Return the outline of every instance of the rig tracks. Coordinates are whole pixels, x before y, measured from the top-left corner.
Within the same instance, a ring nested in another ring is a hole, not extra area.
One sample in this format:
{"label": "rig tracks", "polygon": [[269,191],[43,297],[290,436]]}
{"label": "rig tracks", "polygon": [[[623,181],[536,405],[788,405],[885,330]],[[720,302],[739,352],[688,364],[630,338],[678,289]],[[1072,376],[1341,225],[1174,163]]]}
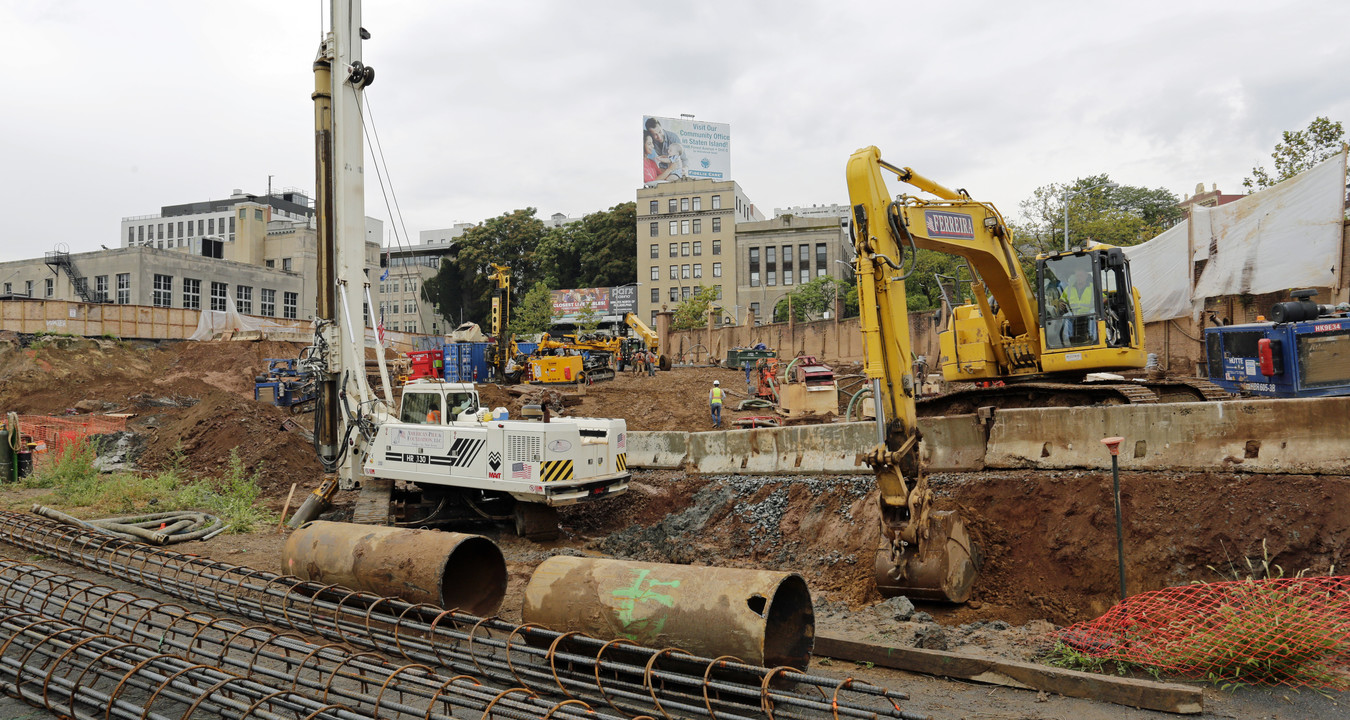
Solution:
{"label": "rig tracks", "polygon": [[[452,674],[471,674],[506,691],[528,692],[575,703],[577,709],[610,708],[624,716],[642,715],[730,720],[830,718],[834,720],[924,717],[900,709],[904,694],[862,682],[814,675],[789,668],[766,668],[746,664],[735,658],[702,658],[674,649],[647,649],[622,640],[606,642],[578,633],[560,633],[527,624],[521,625],[340,587],[319,584],[104,536],[30,516],[0,511],[0,540],[209,607],[273,625],[406,659],[429,673],[439,667]],[[565,716],[574,707],[559,701],[550,708]]]}

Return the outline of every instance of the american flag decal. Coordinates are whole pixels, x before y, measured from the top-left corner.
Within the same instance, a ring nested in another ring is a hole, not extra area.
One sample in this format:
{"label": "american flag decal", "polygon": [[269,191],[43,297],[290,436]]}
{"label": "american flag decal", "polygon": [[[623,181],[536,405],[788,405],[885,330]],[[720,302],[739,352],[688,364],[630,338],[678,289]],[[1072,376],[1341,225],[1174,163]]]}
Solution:
{"label": "american flag decal", "polygon": [[619,433],[617,439],[617,448],[621,451],[625,449],[626,441],[626,433]]}
{"label": "american flag decal", "polygon": [[532,472],[532,465],[528,463],[518,462],[512,463],[512,470],[511,477],[514,479],[529,479]]}

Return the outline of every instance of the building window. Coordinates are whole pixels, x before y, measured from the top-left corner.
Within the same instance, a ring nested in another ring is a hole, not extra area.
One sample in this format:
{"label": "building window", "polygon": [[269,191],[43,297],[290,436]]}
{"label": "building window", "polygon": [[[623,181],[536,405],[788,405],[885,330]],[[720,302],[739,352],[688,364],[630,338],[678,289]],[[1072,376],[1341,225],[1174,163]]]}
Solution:
{"label": "building window", "polygon": [[659,244],[650,244],[650,256],[653,260],[659,258]]}
{"label": "building window", "polygon": [[275,269],[275,259],[266,259],[265,262],[265,267],[271,269]]}
{"label": "building window", "polygon": [[784,285],[792,285],[794,280],[793,273],[793,248],[790,244],[782,247],[782,273]]}
{"label": "building window", "polygon": [[678,243],[669,243],[669,257],[678,257]]}
{"label": "building window", "polygon": [[236,300],[238,312],[242,314],[252,314],[252,287],[248,286],[236,285]]}
{"label": "building window", "polygon": [[[181,221],[177,223],[177,233],[179,238],[184,238],[184,223]],[[191,225],[189,222],[189,227]]]}
{"label": "building window", "polygon": [[120,273],[116,275],[116,298],[117,304],[125,305],[130,303],[130,273]]}
{"label": "building window", "polygon": [[212,235],[212,236],[216,235],[215,222],[215,218],[207,218],[207,234]]}
{"label": "building window", "polygon": [[33,295],[33,281],[28,279],[25,283],[25,296],[31,298]]}
{"label": "building window", "polygon": [[681,245],[681,255],[686,257],[690,255],[690,242],[682,242]]}
{"label": "building window", "polygon": [[210,285],[210,309],[214,311],[226,311],[228,303],[227,284],[213,281]]}
{"label": "building window", "polygon": [[685,264],[681,266],[681,279],[690,279],[690,264]]}
{"label": "building window", "polygon": [[721,218],[713,218],[711,222],[711,231],[715,233],[721,231]]}
{"label": "building window", "polygon": [[417,291],[416,279],[412,278],[404,278],[404,292],[412,293]]}
{"label": "building window", "polygon": [[44,288],[45,297],[50,298],[54,297],[54,278],[46,278]]}
{"label": "building window", "polygon": [[[4,285],[4,295],[12,295],[12,283],[6,282]],[[104,276],[105,284],[106,286],[106,276]]]}
{"label": "building window", "polygon": [[693,264],[693,278],[701,278],[702,276],[701,264]]}
{"label": "building window", "polygon": [[127,242],[128,246],[132,246],[135,241],[135,227],[128,226],[128,237]]}
{"label": "building window", "polygon": [[[167,238],[171,240],[175,237],[174,232],[174,222],[167,223]],[[172,246],[172,243],[169,244]]]}
{"label": "building window", "polygon": [[658,303],[660,300],[660,293],[659,288],[652,288],[650,294],[650,301],[653,303]]}
{"label": "building window", "polygon": [[711,209],[721,209],[721,195],[712,195],[711,198]]}
{"label": "building window", "polygon": [[401,303],[395,301],[390,303],[389,311],[391,315],[394,314],[400,314]]}
{"label": "building window", "polygon": [[750,305],[750,311],[757,316],[759,315],[760,305],[758,302],[752,302]]}
{"label": "building window", "polygon": [[164,240],[164,223],[157,223],[157,240]]}
{"label": "building window", "polygon": [[826,275],[828,263],[827,258],[827,243],[818,243],[816,246],[816,277],[822,277]]}
{"label": "building window", "polygon": [[649,223],[649,233],[650,237],[659,237],[659,222],[654,221]]}
{"label": "building window", "polygon": [[758,287],[760,283],[760,248],[750,248],[748,252],[750,277],[750,285],[753,287]]}
{"label": "building window", "polygon": [[679,291],[678,287],[671,287],[669,294],[670,301],[675,302],[679,301]]}
{"label": "building window", "polygon": [[656,324],[656,319],[658,311],[653,309],[650,316],[650,326],[654,327]]}
{"label": "building window", "polygon": [[[721,239],[713,239],[711,243],[712,247],[712,255],[720,255],[721,249]],[[716,224],[717,220],[714,220],[715,225]]]}
{"label": "building window", "polygon": [[798,257],[800,266],[799,271],[800,283],[804,284],[809,282],[810,274],[810,246],[806,244],[799,245],[799,253]]}
{"label": "building window", "polygon": [[405,325],[406,332],[413,333],[417,333],[417,327],[416,322],[407,322]]}
{"label": "building window", "polygon": [[689,198],[681,198],[680,205],[681,203],[681,211],[689,211],[690,206],[690,202]]}
{"label": "building window", "polygon": [[137,231],[136,240],[137,243],[143,243],[145,238],[144,239],[144,234],[145,226],[137,226],[136,231]]}
{"label": "building window", "polygon": [[283,297],[283,318],[288,319],[297,319],[298,294],[294,292],[284,292]]}
{"label": "building window", "polygon": [[659,266],[653,265],[650,270],[650,279],[654,281],[659,279]]}
{"label": "building window", "polygon": [[405,314],[414,314],[417,312],[416,305],[415,301],[409,300],[405,302],[404,307]]}
{"label": "building window", "polygon": [[672,219],[669,223],[669,234],[673,236],[677,235],[679,231],[679,226],[678,221]]}
{"label": "building window", "polygon": [[692,198],[692,211],[701,211],[701,196],[696,196]]}
{"label": "building window", "polygon": [[718,277],[722,277],[722,265],[719,261],[712,264],[712,276],[716,278]]}
{"label": "building window", "polygon": [[692,220],[692,232],[695,234],[701,234],[701,219],[696,218]]}
{"label": "building window", "polygon": [[184,309],[200,310],[201,306],[200,299],[201,281],[198,279],[184,278],[183,283],[183,300],[182,304]]}
{"label": "building window", "polygon": [[681,221],[681,234],[690,234],[691,225],[691,221],[686,219]]}
{"label": "building window", "polygon": [[276,291],[272,289],[260,289],[260,314],[267,317],[275,317],[275,299]]}
{"label": "building window", "polygon": [[649,203],[649,214],[657,214],[659,211],[659,204],[657,200],[651,200]]}
{"label": "building window", "polygon": [[154,274],[153,278],[152,297],[152,305],[158,307],[171,307],[172,277],[171,275]]}
{"label": "building window", "polygon": [[198,219],[196,225],[197,231],[197,235],[201,236],[205,235],[205,219]]}
{"label": "building window", "polygon": [[691,293],[690,288],[686,286],[681,288],[681,300],[689,300]]}
{"label": "building window", "polygon": [[292,272],[292,258],[282,258],[282,270],[285,272]]}
{"label": "building window", "polygon": [[[95,289],[94,298],[95,302],[104,303],[108,302],[109,298],[108,292],[109,288],[108,275],[95,276]],[[10,290],[9,283],[6,282],[5,293],[10,295]]]}
{"label": "building window", "polygon": [[669,279],[678,279],[678,265],[669,265]]}
{"label": "building window", "polygon": [[672,213],[677,212],[678,205],[677,204],[677,200],[674,198],[670,198],[668,201],[668,212]]}

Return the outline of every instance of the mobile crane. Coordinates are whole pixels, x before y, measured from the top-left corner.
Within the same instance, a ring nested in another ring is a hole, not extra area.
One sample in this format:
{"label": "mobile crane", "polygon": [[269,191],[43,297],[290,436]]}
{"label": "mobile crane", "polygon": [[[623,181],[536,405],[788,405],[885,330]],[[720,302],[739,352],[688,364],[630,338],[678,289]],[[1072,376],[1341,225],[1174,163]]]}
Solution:
{"label": "mobile crane", "polygon": [[374,346],[384,385],[384,397],[374,395],[366,379],[362,299],[371,307],[369,278],[365,274],[364,180],[365,176],[362,122],[363,91],[374,81],[374,70],[362,62],[361,42],[371,36],[361,25],[360,0],[332,0],[332,31],[324,37],[315,63],[316,203],[319,241],[317,309],[313,344],[302,352],[299,368],[316,378],[315,447],[324,470],[324,479],[290,521],[293,528],[316,517],[337,490],[359,490],[353,522],[429,525],[455,519],[460,508],[494,519],[514,519],[517,533],[537,540],[557,535],[556,507],[619,495],[628,489],[625,421],[618,419],[573,419],[543,423],[508,419],[504,409],[483,409],[473,384],[420,379],[404,385],[399,407],[395,412],[381,345]]}

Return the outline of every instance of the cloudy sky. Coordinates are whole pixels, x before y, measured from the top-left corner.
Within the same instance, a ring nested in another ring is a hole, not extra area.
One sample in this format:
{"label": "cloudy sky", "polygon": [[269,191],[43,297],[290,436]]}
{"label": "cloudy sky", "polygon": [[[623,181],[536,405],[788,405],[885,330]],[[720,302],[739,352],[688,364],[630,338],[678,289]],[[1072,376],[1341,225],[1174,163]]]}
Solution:
{"label": "cloudy sky", "polygon": [[[886,159],[995,203],[1011,216],[1036,186],[1105,172],[1118,182],[1190,193],[1200,181],[1234,193],[1255,164],[1266,164],[1282,129],[1302,129],[1319,114],[1350,123],[1350,43],[1343,42],[1350,2],[963,2],[732,0],[644,3],[613,0],[489,1],[365,0],[365,55],[378,74],[366,95],[407,233],[481,220],[522,207],[577,216],[631,200],[640,181],[640,120],[646,114],[730,123],[732,175],[767,216],[778,206],[845,202],[844,165],[853,149],[877,144]],[[0,113],[2,261],[35,256],[64,242],[76,252],[118,245],[121,217],[157,213],[161,205],[225,197],[236,187],[259,195],[272,185],[313,190],[312,65],[326,15],[327,0],[235,0],[228,2],[65,0],[0,0],[7,72]],[[367,214],[389,220],[377,183],[368,183]]]}

